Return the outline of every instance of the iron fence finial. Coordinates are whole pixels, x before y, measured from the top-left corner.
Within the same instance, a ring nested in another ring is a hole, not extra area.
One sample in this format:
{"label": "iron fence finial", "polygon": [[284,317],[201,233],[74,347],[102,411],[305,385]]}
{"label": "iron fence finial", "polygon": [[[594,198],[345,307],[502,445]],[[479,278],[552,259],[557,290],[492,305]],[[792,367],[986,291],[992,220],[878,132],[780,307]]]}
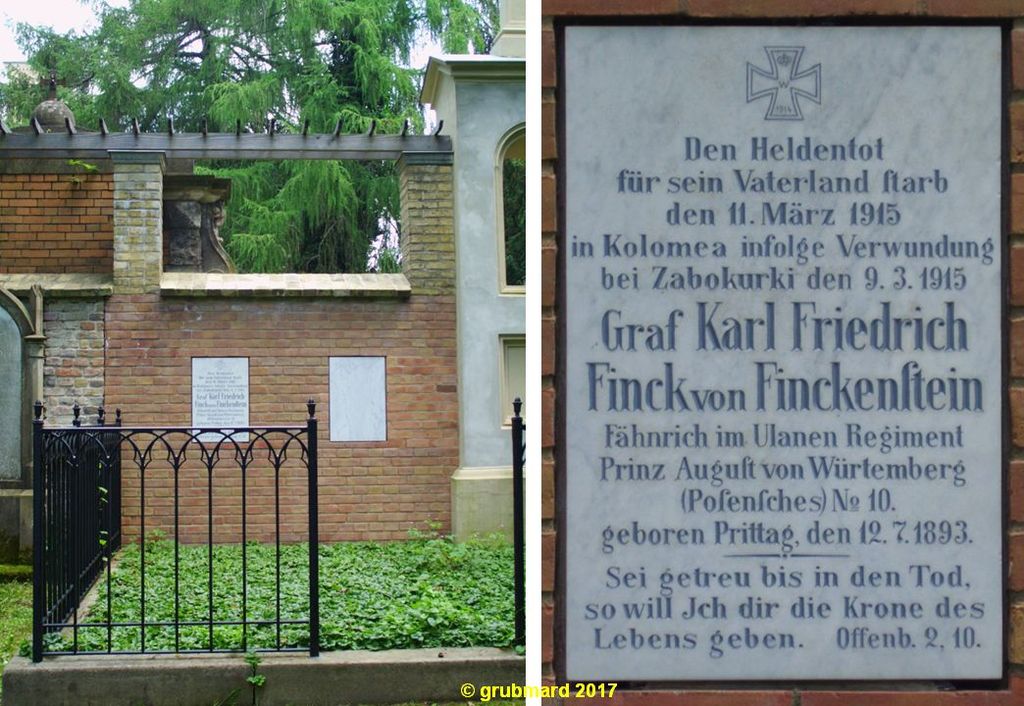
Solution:
{"label": "iron fence finial", "polygon": [[311,397],[307,402],[307,406],[308,414],[310,419],[315,419],[316,404],[315,400]]}
{"label": "iron fence finial", "polygon": [[80,416],[81,412],[81,408],[77,402],[75,402],[72,409],[74,418],[72,424],[77,427],[81,425],[81,421]]}
{"label": "iron fence finial", "polygon": [[521,398],[516,397],[513,403],[514,415],[517,417],[521,416],[522,402]]}
{"label": "iron fence finial", "polygon": [[41,401],[37,400],[33,405],[34,411],[34,416],[36,421],[40,421],[44,410],[44,406]]}

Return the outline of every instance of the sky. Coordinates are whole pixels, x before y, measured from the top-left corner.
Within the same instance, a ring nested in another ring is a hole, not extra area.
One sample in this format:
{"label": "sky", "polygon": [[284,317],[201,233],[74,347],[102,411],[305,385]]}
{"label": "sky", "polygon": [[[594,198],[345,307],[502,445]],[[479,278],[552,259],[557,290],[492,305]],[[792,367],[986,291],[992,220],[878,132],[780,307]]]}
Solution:
{"label": "sky", "polygon": [[[78,0],[4,0],[0,5],[0,63],[12,61],[24,61],[25,57],[18,47],[15,40],[15,23],[24,22],[35,25],[47,25],[62,33],[72,29],[83,31],[95,26],[95,19],[89,3]],[[423,68],[430,54],[440,54],[440,48],[435,44],[429,43],[413,50],[411,61],[414,67]],[[107,4],[114,6],[127,6],[129,0],[107,0]]]}
{"label": "sky", "polygon": [[[25,57],[16,44],[14,25],[18,22],[25,22],[35,25],[48,25],[60,32],[65,32],[71,29],[84,30],[94,26],[94,14],[88,5],[77,0],[8,0],[0,5],[0,62],[15,61],[24,61]],[[108,4],[115,6],[125,6],[128,0],[108,0]]]}

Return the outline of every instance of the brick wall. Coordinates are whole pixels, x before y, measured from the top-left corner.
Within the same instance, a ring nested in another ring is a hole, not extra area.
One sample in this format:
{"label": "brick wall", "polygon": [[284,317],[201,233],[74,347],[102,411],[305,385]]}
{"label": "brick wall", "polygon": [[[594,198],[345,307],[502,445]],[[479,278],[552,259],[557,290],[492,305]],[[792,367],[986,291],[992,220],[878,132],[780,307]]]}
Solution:
{"label": "brick wall", "polygon": [[44,310],[45,353],[44,370],[44,391],[48,422],[52,425],[69,425],[73,418],[72,408],[76,402],[82,407],[82,414],[86,424],[94,424],[97,408],[103,404],[104,360],[104,300],[51,299],[46,302]]}
{"label": "brick wall", "polygon": [[[542,494],[542,659],[544,681],[552,683],[557,679],[555,657],[559,619],[555,597],[557,586],[556,479],[555,452],[558,318],[557,295],[559,291],[557,257],[562,238],[558,221],[558,106],[556,22],[587,17],[603,17],[627,25],[631,17],[656,16],[672,21],[700,18],[720,19],[785,18],[794,20],[832,17],[886,23],[888,19],[927,23],[933,18],[956,18],[1013,21],[1021,26],[1011,32],[1011,92],[1009,105],[1011,193],[1007,195],[1010,209],[1009,296],[1010,363],[1009,398],[1013,444],[1008,475],[1009,498],[1008,577],[1008,678],[1003,688],[981,692],[968,689],[937,691],[928,685],[904,687],[900,692],[863,690],[854,684],[847,690],[831,686],[771,690],[763,688],[746,689],[733,681],[727,690],[618,690],[612,702],[620,704],[685,704],[689,706],[942,706],[954,703],[973,706],[1024,704],[1024,550],[1024,459],[1024,423],[1024,139],[1024,95],[1016,92],[1024,89],[1024,0],[698,0],[646,0],[642,3],[616,0],[544,0],[541,43],[542,263]],[[594,700],[593,704],[608,704],[610,699]]]}
{"label": "brick wall", "polygon": [[112,265],[113,247],[112,175],[104,173],[87,174],[75,173],[0,173],[0,274],[21,273],[109,273]]}
{"label": "brick wall", "polygon": [[[406,300],[170,298],[153,295],[114,295],[106,305],[106,404],[124,409],[125,425],[188,425],[191,421],[191,356],[249,356],[251,424],[304,424],[307,398],[315,398],[320,426],[320,531],[322,540],[405,539],[410,528],[437,521],[446,532],[450,529],[449,488],[451,474],[458,464],[458,422],[454,296],[413,296]],[[329,441],[328,357],[356,355],[386,356],[388,441],[335,444]],[[204,471],[193,464],[184,471],[179,484],[182,539],[186,541],[205,541],[208,480]],[[214,481],[215,541],[237,541],[240,536],[241,488],[230,462]],[[273,477],[265,465],[248,479],[248,536],[272,540]],[[146,478],[146,528],[173,532],[173,486],[165,465],[156,464]],[[283,540],[306,539],[305,474],[292,465],[282,478]],[[123,494],[124,524],[130,536],[139,532],[139,474],[126,471]]]}

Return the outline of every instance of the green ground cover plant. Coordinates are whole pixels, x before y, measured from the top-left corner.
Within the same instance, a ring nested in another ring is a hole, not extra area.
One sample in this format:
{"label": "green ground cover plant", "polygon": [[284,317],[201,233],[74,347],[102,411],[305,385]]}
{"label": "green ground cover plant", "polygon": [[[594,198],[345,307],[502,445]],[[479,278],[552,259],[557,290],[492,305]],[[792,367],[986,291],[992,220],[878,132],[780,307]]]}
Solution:
{"label": "green ground cover plant", "polygon": [[16,564],[0,564],[0,674],[13,655],[17,653],[19,645],[31,634],[32,602],[31,566]]}
{"label": "green ground cover plant", "polygon": [[[320,545],[320,629],[322,650],[476,646],[510,647],[514,639],[513,547],[499,537],[456,543],[444,538],[420,538],[388,543],[352,542]],[[241,545],[213,546],[213,621],[241,621],[243,602],[250,621],[273,621],[279,604],[275,578],[278,559],[274,545],[248,543],[244,552],[246,583],[243,597],[243,549]],[[145,543],[145,617],[146,623],[175,621],[175,547],[172,541],[160,539]],[[180,622],[207,621],[210,610],[208,595],[209,564],[206,545],[178,545],[178,613]],[[143,552],[137,543],[123,547],[113,562],[110,600],[113,623],[141,620]],[[308,615],[308,548],[304,543],[280,547],[280,608],[282,620],[299,620]],[[248,626],[215,625],[211,635],[214,649],[256,649],[276,647],[277,633],[274,625]],[[211,633],[206,625],[181,626],[178,638],[181,650],[209,650]],[[175,650],[175,630],[168,626],[146,626],[144,643],[147,651]],[[78,627],[79,651],[107,651],[106,627]],[[142,644],[141,628],[113,628],[110,635],[115,651],[140,651]],[[94,602],[79,619],[80,624],[108,620],[106,582],[101,580]],[[302,625],[282,625],[280,635],[282,647],[308,648],[308,628]],[[70,631],[48,636],[50,649],[71,649]]]}

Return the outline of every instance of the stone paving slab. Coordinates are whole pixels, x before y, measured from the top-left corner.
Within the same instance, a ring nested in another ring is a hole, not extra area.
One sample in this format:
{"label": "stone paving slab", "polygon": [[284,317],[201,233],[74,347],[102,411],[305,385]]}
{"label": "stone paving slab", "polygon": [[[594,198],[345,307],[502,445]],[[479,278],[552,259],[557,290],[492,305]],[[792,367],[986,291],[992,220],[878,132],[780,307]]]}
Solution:
{"label": "stone paving slab", "polygon": [[[524,684],[525,659],[508,650],[492,648],[435,648],[408,650],[326,652],[314,659],[305,654],[263,653],[259,673],[266,676],[266,684],[259,693],[260,706],[338,706],[344,704],[379,704],[415,701],[464,701],[460,691],[463,684],[492,685]],[[242,688],[237,704],[250,704],[252,694],[245,680],[250,672],[241,655],[198,655],[185,655],[49,657],[37,664],[24,657],[14,657],[3,672],[3,703],[18,706],[212,706],[226,698],[235,688]]]}
{"label": "stone paving slab", "polygon": [[167,296],[214,297],[275,296],[374,297],[407,295],[412,291],[408,279],[402,274],[239,274],[164,272],[161,277],[160,286],[161,294]]}

